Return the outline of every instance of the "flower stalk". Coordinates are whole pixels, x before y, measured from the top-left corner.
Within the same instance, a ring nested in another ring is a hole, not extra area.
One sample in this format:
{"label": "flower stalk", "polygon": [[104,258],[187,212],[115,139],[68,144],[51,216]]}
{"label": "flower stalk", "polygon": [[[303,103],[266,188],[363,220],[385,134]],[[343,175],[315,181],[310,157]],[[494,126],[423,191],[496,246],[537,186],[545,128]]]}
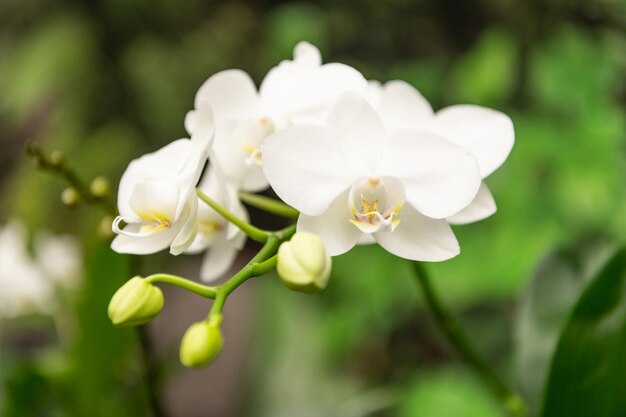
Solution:
{"label": "flower stalk", "polygon": [[150,283],[165,283],[175,285],[208,299],[214,299],[216,295],[217,291],[216,287],[207,286],[175,275],[167,274],[153,274],[153,275],[146,277],[145,280]]}
{"label": "flower stalk", "polygon": [[199,198],[210,207],[227,220],[232,223],[252,239],[260,243],[266,243],[271,233],[260,229],[250,224],[244,220],[236,216],[220,204],[204,193],[200,189],[196,188],[196,192]]}
{"label": "flower stalk", "polygon": [[478,376],[484,384],[501,402],[512,417],[528,417],[527,408],[523,399],[520,395],[509,388],[491,368],[468,339],[457,319],[451,314],[441,302],[432,285],[429,276],[423,266],[417,262],[412,262],[415,275],[424,295],[427,306],[435,318],[437,325],[463,360]]}
{"label": "flower stalk", "polygon": [[299,215],[299,211],[275,199],[261,195],[248,193],[244,192],[240,192],[239,195],[241,201],[252,207],[259,209],[271,214],[290,219],[297,219]]}

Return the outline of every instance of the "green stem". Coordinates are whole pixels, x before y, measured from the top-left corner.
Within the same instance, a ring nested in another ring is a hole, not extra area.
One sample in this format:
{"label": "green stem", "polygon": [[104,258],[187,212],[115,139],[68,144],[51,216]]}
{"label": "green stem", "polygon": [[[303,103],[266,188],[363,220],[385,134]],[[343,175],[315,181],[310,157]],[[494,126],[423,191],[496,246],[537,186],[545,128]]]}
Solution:
{"label": "green stem", "polygon": [[242,201],[252,207],[260,209],[266,212],[290,219],[297,219],[299,215],[299,211],[275,199],[261,195],[242,192],[240,192],[239,196]]}
{"label": "green stem", "polygon": [[490,367],[468,339],[458,321],[444,306],[440,301],[430,281],[428,274],[420,263],[414,262],[413,264],[416,277],[422,289],[428,307],[434,316],[439,327],[446,336],[451,344],[466,363],[479,377],[482,381],[502,403],[513,417],[527,417],[527,409],[522,397],[507,386]]}
{"label": "green stem", "polygon": [[26,153],[33,158],[39,168],[50,172],[62,178],[72,187],[77,191],[84,202],[91,205],[99,207],[108,214],[114,216],[116,213],[115,204],[107,197],[99,197],[92,194],[89,188],[74,171],[67,166],[63,160],[55,162],[44,154],[38,146],[31,144],[26,147]]}
{"label": "green stem", "polygon": [[227,297],[237,288],[249,279],[260,276],[274,269],[276,264],[276,253],[281,243],[289,239],[295,232],[296,226],[292,225],[284,229],[275,232],[269,233],[267,240],[259,252],[238,272],[228,280],[216,288],[216,293],[215,300],[206,320],[210,320],[215,317],[221,315]]}
{"label": "green stem", "polygon": [[250,224],[244,220],[236,216],[220,204],[205,194],[200,189],[196,188],[197,196],[210,207],[227,220],[232,223],[252,239],[261,243],[265,243],[268,239],[270,233],[262,230]]}
{"label": "green stem", "polygon": [[145,278],[147,282],[152,283],[157,283],[157,282],[175,285],[182,288],[206,298],[213,299],[216,297],[217,291],[216,287],[212,287],[197,283],[181,277],[169,274],[154,274]]}

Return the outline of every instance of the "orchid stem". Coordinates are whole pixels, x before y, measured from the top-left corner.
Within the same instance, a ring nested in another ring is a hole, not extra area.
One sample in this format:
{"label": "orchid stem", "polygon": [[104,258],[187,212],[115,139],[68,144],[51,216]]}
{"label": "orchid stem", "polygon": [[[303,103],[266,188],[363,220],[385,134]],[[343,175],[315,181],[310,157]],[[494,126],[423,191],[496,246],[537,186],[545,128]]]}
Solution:
{"label": "orchid stem", "polygon": [[276,253],[281,243],[291,238],[297,228],[294,224],[288,227],[275,232],[270,232],[266,242],[261,249],[242,269],[221,285],[216,288],[216,292],[215,301],[208,315],[207,320],[222,314],[223,307],[228,296],[237,288],[249,279],[263,275],[274,269],[276,265]]}
{"label": "orchid stem", "polygon": [[196,191],[199,198],[210,207],[223,217],[241,230],[253,240],[264,244],[268,239],[271,233],[271,232],[264,231],[250,224],[232,213],[220,204],[205,194],[200,189],[196,188]]}
{"label": "orchid stem", "polygon": [[181,277],[169,274],[155,274],[145,278],[146,281],[150,283],[165,283],[175,285],[182,288],[206,298],[213,299],[215,298],[217,292],[216,287],[207,286]]}
{"label": "orchid stem", "polygon": [[417,280],[420,285],[428,307],[435,318],[438,326],[450,343],[465,362],[479,377],[486,387],[500,400],[512,417],[527,417],[527,409],[524,401],[520,395],[510,389],[490,367],[486,361],[478,352],[466,336],[459,322],[444,306],[439,299],[433,287],[426,271],[420,263],[414,261],[413,266]]}
{"label": "orchid stem", "polygon": [[273,214],[290,219],[297,219],[299,215],[299,211],[275,199],[262,195],[240,192],[239,196],[242,201],[250,206],[264,211]]}
{"label": "orchid stem", "polygon": [[47,157],[38,146],[31,144],[26,147],[26,153],[33,158],[39,168],[50,172],[62,178],[72,187],[77,191],[83,201],[88,204],[99,207],[109,215],[114,216],[116,212],[114,203],[107,197],[100,197],[93,194],[88,187],[82,180],[77,173],[67,166],[64,160],[54,161],[51,157]]}

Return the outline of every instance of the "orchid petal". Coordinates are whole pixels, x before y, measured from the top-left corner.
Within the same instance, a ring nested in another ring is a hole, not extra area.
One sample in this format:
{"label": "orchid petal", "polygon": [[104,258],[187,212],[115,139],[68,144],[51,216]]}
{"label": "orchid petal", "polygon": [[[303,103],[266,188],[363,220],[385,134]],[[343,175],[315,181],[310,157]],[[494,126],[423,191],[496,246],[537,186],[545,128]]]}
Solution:
{"label": "orchid petal", "polygon": [[484,182],[483,182],[477,194],[472,202],[465,208],[459,212],[447,218],[447,221],[451,224],[467,224],[482,220],[492,215],[496,212],[496,205],[493,197],[490,191]]}
{"label": "orchid petal", "polygon": [[319,66],[315,47],[309,44],[301,44],[296,45],[296,59],[292,61],[285,60],[270,70],[262,82],[259,90],[261,99],[265,105],[280,114],[286,115],[291,123],[307,123],[322,122],[327,112],[338,97],[343,93],[349,91],[364,94],[367,87],[367,80],[355,69],[343,64],[333,63]]}
{"label": "orchid petal", "polygon": [[129,224],[122,231],[128,234],[119,234],[113,241],[111,246],[114,251],[122,254],[126,253],[130,254],[143,255],[155,253],[165,249],[170,245],[178,233],[182,224],[177,224],[172,227],[159,232],[140,235],[141,223]]}
{"label": "orchid petal", "polygon": [[350,186],[353,177],[346,169],[345,164],[338,152],[334,151],[337,147],[338,139],[331,128],[319,126],[295,126],[278,132],[266,139],[262,147],[264,173],[274,190],[283,201],[305,214],[314,216],[322,214],[339,194]]}
{"label": "orchid petal", "polygon": [[444,220],[437,220],[426,217],[408,205],[398,216],[401,221],[397,228],[392,232],[378,232],[374,234],[374,238],[384,249],[397,256],[412,260],[433,262],[446,260],[458,255],[460,251],[458,243],[448,223]]}
{"label": "orchid petal", "polygon": [[319,236],[323,241],[327,251],[330,256],[336,256],[348,251],[356,245],[362,233],[359,229],[349,222],[352,217],[349,207],[348,200],[350,191],[346,190],[337,197],[323,214],[319,216],[309,216],[305,214],[300,214],[297,225],[297,230],[310,232]]}
{"label": "orchid petal", "polygon": [[229,69],[215,74],[206,80],[197,92],[195,99],[195,106],[197,110],[201,102],[206,101],[212,106],[217,119],[231,119],[258,113],[260,108],[256,87],[249,75],[243,71],[236,69]]}
{"label": "orchid petal", "polygon": [[118,193],[118,209],[120,214],[124,217],[131,217],[138,218],[129,205],[131,195],[136,185],[141,182],[158,181],[171,181],[175,179],[189,158],[192,149],[190,139],[179,139],[152,153],[147,154],[131,162],[121,178]]}
{"label": "orchid petal", "polygon": [[412,86],[404,81],[395,80],[386,83],[382,88],[377,109],[385,126],[389,130],[396,130],[404,128],[411,128],[426,129],[431,122],[434,116],[434,112],[429,102]]}
{"label": "orchid petal", "polygon": [[374,171],[377,164],[381,157],[381,152],[387,142],[387,133],[378,115],[372,107],[363,97],[353,93],[346,93],[339,98],[330,112],[327,121],[327,126],[334,129],[339,139],[338,144],[340,151],[345,157],[345,162],[348,168],[363,175]]}
{"label": "orchid petal", "polygon": [[401,180],[405,187],[407,201],[423,214],[429,217],[440,219],[453,215],[468,205],[473,200],[481,184],[481,178],[475,158],[467,151],[435,134],[428,132],[407,129],[394,132],[382,163],[382,168],[387,175],[395,176]]}
{"label": "orchid petal", "polygon": [[434,125],[432,127],[433,131],[462,147],[466,148],[474,155],[478,162],[482,177],[486,177],[494,171],[505,161],[512,149],[514,142],[514,128],[510,117],[501,112],[494,110],[474,105],[455,105],[443,109],[436,113]]}
{"label": "orchid petal", "polygon": [[203,260],[200,272],[201,281],[208,282],[213,281],[224,275],[232,266],[236,259],[239,250],[228,242],[223,239],[219,239],[209,250]]}
{"label": "orchid petal", "polygon": [[175,256],[179,255],[192,245],[197,234],[198,230],[198,221],[197,217],[198,205],[198,197],[194,194],[189,196],[187,203],[179,221],[182,222],[182,227],[170,246],[170,253]]}
{"label": "orchid petal", "polygon": [[163,222],[173,223],[176,219],[176,210],[180,196],[180,190],[176,182],[163,182],[151,181],[136,184],[130,196],[129,205],[135,214],[141,218],[148,221]]}

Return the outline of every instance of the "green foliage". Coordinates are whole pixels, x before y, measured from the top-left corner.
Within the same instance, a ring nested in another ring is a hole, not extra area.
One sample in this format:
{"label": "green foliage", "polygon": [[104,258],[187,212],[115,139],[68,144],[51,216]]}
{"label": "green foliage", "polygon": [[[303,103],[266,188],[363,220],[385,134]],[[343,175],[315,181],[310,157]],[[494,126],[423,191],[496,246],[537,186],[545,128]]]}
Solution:
{"label": "green foliage", "polygon": [[543,393],[551,362],[561,332],[577,301],[588,283],[596,274],[613,252],[612,246],[600,238],[588,238],[575,245],[554,251],[542,261],[533,276],[522,302],[516,328],[516,352],[520,387],[527,401],[532,415],[538,415],[543,398]]}
{"label": "green foliage", "polygon": [[408,389],[405,401],[401,404],[398,417],[503,417],[503,413],[490,395],[475,378],[458,369],[450,368],[435,373],[429,372],[417,376],[416,380]]}
{"label": "green foliage", "polygon": [[542,417],[547,417],[567,415],[573,417],[581,416],[616,417],[626,415],[626,398],[623,391],[626,373],[626,289],[626,249],[622,249],[616,253],[583,293],[565,327],[560,337],[550,372]]}
{"label": "green foliage", "polygon": [[71,391],[72,408],[74,415],[88,415],[96,417],[123,416],[137,416],[145,409],[146,399],[143,382],[139,377],[143,371],[141,366],[137,367],[138,359],[136,355],[138,346],[135,329],[121,329],[113,327],[106,314],[108,302],[113,293],[131,276],[130,270],[129,257],[114,253],[105,242],[97,242],[91,249],[88,259],[87,278],[82,300],[77,310],[78,320],[78,336],[75,346],[73,368],[68,387]]}

